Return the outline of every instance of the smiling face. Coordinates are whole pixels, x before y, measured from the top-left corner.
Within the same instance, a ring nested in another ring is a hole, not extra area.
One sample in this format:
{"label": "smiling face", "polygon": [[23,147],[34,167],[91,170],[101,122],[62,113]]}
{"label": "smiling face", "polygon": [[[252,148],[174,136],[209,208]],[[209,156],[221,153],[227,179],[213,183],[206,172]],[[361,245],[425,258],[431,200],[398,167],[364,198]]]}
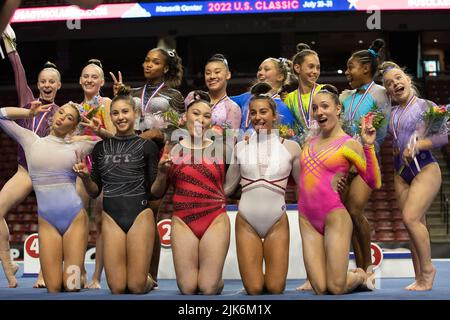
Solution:
{"label": "smiling face", "polygon": [[347,68],[345,72],[346,77],[350,85],[354,90],[366,84],[368,78],[370,82],[370,64],[361,64],[358,60],[354,58],[350,58],[347,63]]}
{"label": "smiling face", "polygon": [[257,74],[257,78],[258,82],[265,82],[269,84],[272,88],[280,88],[282,84],[283,80],[283,75],[278,68],[275,61],[274,60],[269,58],[269,59],[264,60],[259,67]]}
{"label": "smiling face", "polygon": [[37,87],[38,87],[40,94],[40,98],[47,101],[52,102],[54,101],[57,92],[61,87],[61,83],[58,74],[56,70],[50,68],[46,68],[40,72],[38,79]]}
{"label": "smiling face", "polygon": [[411,98],[414,93],[412,89],[412,82],[410,78],[401,70],[397,68],[392,68],[394,69],[389,70],[383,74],[383,83],[387,91],[387,94],[395,101],[400,104],[404,104]]}
{"label": "smiling face", "polygon": [[186,125],[187,129],[191,136],[199,137],[203,135],[206,130],[210,128],[212,121],[211,106],[203,101],[198,101],[189,107],[186,113]]}
{"label": "smiling face", "polygon": [[153,83],[158,83],[163,81],[165,74],[168,70],[168,66],[166,64],[166,58],[163,53],[162,53],[157,49],[151,49],[148,53],[143,63],[143,69],[145,78],[149,81]]}
{"label": "smiling face", "polygon": [[133,106],[129,102],[128,100],[124,99],[120,99],[113,102],[111,106],[111,120],[116,129],[117,135],[120,136],[130,135],[134,133],[134,124],[137,114]]}
{"label": "smiling face", "polygon": [[99,94],[100,89],[104,84],[104,78],[103,73],[99,67],[95,65],[91,64],[83,68],[80,78],[79,82],[86,96],[91,96],[91,97]]}
{"label": "smiling face", "polygon": [[249,108],[250,118],[253,128],[259,133],[260,130],[266,130],[269,134],[274,125],[275,120],[276,122],[276,114],[270,105],[269,101],[266,99],[255,99],[250,102]]}
{"label": "smiling face", "polygon": [[325,132],[329,132],[333,130],[335,126],[339,124],[339,116],[341,112],[341,105],[337,105],[331,95],[327,93],[318,93],[314,98],[312,106],[313,114],[314,119],[318,122],[320,128]]}
{"label": "smiling face", "polygon": [[58,110],[53,116],[52,129],[54,131],[60,136],[64,136],[74,131],[80,120],[80,116],[78,111],[74,107],[69,104],[66,104],[61,107]]}
{"label": "smiling face", "polygon": [[306,56],[301,64],[295,64],[293,67],[295,72],[298,76],[301,82],[309,86],[313,86],[316,82],[320,75],[320,62],[318,56],[314,54],[310,54]]}
{"label": "smiling face", "polygon": [[226,88],[227,82],[231,77],[231,75],[228,69],[223,62],[217,61],[212,61],[206,65],[204,74],[205,78],[205,82],[207,87],[209,91],[220,91]]}

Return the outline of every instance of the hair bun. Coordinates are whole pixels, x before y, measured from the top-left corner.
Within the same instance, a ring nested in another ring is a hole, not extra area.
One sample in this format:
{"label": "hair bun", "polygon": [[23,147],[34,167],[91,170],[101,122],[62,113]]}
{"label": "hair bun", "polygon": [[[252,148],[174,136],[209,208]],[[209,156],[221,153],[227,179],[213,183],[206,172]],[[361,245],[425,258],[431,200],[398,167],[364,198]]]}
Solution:
{"label": "hair bun", "polygon": [[330,84],[325,84],[320,90],[320,91],[324,90],[322,91],[327,91],[333,94],[338,95],[339,95],[339,93],[338,89],[334,86]]}
{"label": "hair bun", "polygon": [[256,84],[251,88],[250,93],[255,96],[259,95],[263,95],[268,93],[269,92],[273,89],[268,83],[265,82],[261,82]]}
{"label": "hair bun", "polygon": [[310,46],[304,43],[298,43],[296,46],[297,53],[298,53],[304,50],[309,50],[311,49]]}
{"label": "hair bun", "polygon": [[201,100],[207,101],[209,103],[211,100],[209,94],[207,92],[200,90],[195,90],[193,94],[193,97],[191,102]]}
{"label": "hair bun", "polygon": [[97,66],[102,69],[103,69],[101,61],[98,59],[89,59],[87,63],[86,62],[86,66],[92,64],[96,65]]}
{"label": "hair bun", "polygon": [[48,61],[44,64],[43,69],[48,68],[52,68],[58,70],[57,66],[53,63],[49,61]]}
{"label": "hair bun", "polygon": [[124,85],[119,88],[116,96],[129,96],[131,92],[131,87],[127,86]]}
{"label": "hair bun", "polygon": [[381,49],[385,46],[385,41],[382,39],[377,39],[373,41],[369,49],[373,50],[374,52],[379,53]]}

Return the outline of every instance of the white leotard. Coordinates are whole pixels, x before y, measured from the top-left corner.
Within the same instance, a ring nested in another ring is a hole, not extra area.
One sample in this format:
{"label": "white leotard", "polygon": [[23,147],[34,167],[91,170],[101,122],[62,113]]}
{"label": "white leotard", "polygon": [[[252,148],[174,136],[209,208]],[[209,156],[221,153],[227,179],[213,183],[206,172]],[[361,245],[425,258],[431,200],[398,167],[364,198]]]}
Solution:
{"label": "white leotard", "polygon": [[286,212],[285,195],[285,191],[287,183],[292,167],[292,155],[284,145],[284,143],[295,143],[290,141],[285,141],[274,134],[268,135],[257,135],[255,132],[248,141],[242,141],[237,144],[235,160],[240,167],[240,171],[242,190],[242,195],[239,204],[239,212],[244,219],[252,226],[261,238],[265,237],[270,229],[280,218]]}

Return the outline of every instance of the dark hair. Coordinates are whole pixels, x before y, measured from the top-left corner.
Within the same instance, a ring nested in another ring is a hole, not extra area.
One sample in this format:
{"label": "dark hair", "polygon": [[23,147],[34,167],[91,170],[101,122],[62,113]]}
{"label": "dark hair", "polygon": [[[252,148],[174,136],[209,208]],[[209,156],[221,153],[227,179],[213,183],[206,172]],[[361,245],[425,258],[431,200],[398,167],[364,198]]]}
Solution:
{"label": "dark hair", "polygon": [[121,86],[118,90],[117,94],[114,97],[111,102],[111,110],[112,110],[114,103],[120,100],[122,100],[129,104],[135,111],[137,108],[135,101],[131,95],[130,96],[131,90],[132,89],[128,86]]}
{"label": "dark hair", "polygon": [[47,69],[53,69],[57,74],[59,81],[61,81],[61,75],[56,65],[53,63],[49,61],[47,61],[43,66],[43,67],[39,73],[39,74],[43,71]]}
{"label": "dark hair", "polygon": [[268,94],[272,89],[272,87],[267,83],[263,82],[255,84],[251,89],[250,92],[252,95],[252,97],[249,102],[249,107],[251,103],[251,102],[257,100],[267,100],[272,111],[275,116],[277,115],[276,109],[276,104],[273,98]]}
{"label": "dark hair", "polygon": [[219,53],[214,55],[208,59],[205,65],[212,62],[221,62],[225,65],[228,70],[229,68],[229,66],[228,61],[225,56],[225,55]]}
{"label": "dark hair", "polygon": [[368,50],[361,50],[353,53],[350,59],[356,59],[362,64],[370,64],[371,72],[372,76],[375,76],[378,70],[378,67],[381,60],[380,53],[381,49],[385,46],[385,41],[382,39],[375,39],[372,43]]}
{"label": "dark hair", "polygon": [[325,84],[317,93],[317,94],[324,93],[330,95],[337,106],[338,105],[340,104],[339,97],[339,93],[338,89],[334,86],[330,84]]}
{"label": "dark hair", "polygon": [[150,50],[152,51],[157,50],[164,55],[166,59],[165,63],[168,68],[167,72],[164,76],[164,81],[167,82],[168,86],[173,88],[177,87],[181,84],[183,75],[183,71],[182,60],[176,53],[175,49],[169,50],[162,48],[155,48]]}
{"label": "dark hair", "polygon": [[[309,45],[302,43],[298,43],[296,46],[297,53],[293,56],[292,60],[292,64],[295,65],[301,65],[306,57],[306,56],[310,55],[314,55],[318,56],[317,52],[313,50],[310,49]],[[296,74],[295,69],[293,72]]]}
{"label": "dark hair", "polygon": [[209,107],[210,105],[210,101],[211,101],[210,97],[207,92],[200,90],[195,90],[194,92],[193,90],[192,100],[188,103],[186,107],[186,111],[192,106],[197,103],[201,103],[199,102],[206,103]]}
{"label": "dark hair", "polygon": [[97,66],[102,69],[103,69],[101,61],[97,59],[89,59],[85,66],[87,66],[91,64],[93,64]]}

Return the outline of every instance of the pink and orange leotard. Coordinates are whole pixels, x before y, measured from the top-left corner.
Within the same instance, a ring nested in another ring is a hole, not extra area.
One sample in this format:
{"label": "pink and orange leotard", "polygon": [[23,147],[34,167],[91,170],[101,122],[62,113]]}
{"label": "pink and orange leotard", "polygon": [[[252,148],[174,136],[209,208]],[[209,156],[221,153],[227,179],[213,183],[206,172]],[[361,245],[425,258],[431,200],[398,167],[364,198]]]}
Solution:
{"label": "pink and orange leotard", "polygon": [[310,222],[319,233],[324,234],[325,223],[327,215],[334,210],[345,208],[341,200],[338,192],[333,189],[333,179],[337,173],[346,174],[353,164],[361,176],[372,189],[381,187],[381,176],[380,171],[373,146],[364,146],[365,159],[346,143],[353,139],[349,135],[345,135],[338,138],[325,147],[320,149],[315,148],[317,141],[319,137],[314,138],[303,150],[301,156],[300,186],[299,193],[298,209],[300,214],[309,220]]}

